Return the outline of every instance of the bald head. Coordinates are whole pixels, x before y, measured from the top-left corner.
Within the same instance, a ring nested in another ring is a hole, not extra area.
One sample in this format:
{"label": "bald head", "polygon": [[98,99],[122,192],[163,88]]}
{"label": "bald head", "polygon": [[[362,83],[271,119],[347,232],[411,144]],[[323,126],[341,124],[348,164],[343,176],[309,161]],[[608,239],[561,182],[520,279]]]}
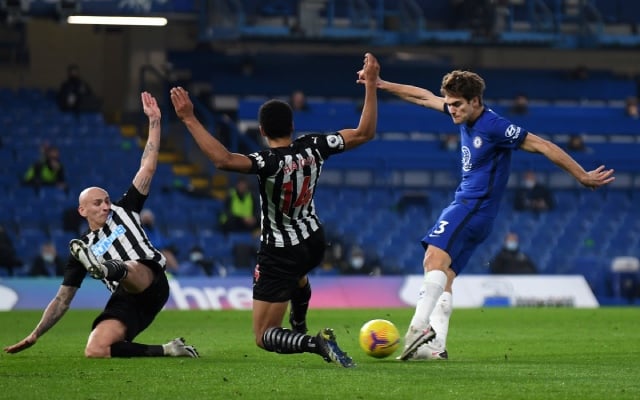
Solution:
{"label": "bald head", "polygon": [[80,215],[87,219],[90,229],[95,230],[101,228],[105,224],[111,209],[111,201],[107,191],[98,187],[90,187],[83,190],[80,194],[78,200],[78,211]]}
{"label": "bald head", "polygon": [[100,187],[89,187],[82,190],[79,196],[78,201],[79,206],[81,206],[91,199],[94,198],[102,198],[106,196],[108,197],[108,192]]}

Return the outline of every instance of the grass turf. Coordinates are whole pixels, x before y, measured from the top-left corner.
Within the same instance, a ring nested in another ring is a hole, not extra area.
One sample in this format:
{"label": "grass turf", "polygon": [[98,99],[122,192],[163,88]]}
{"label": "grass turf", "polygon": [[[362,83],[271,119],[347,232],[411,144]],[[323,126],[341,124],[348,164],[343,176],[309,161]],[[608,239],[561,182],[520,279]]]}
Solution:
{"label": "grass turf", "polygon": [[[151,358],[96,360],[83,358],[83,351],[90,324],[97,312],[72,310],[33,347],[21,353],[0,355],[0,399],[351,399],[629,399],[637,399],[640,392],[640,308],[605,308],[584,310],[560,308],[490,308],[454,310],[448,344],[450,361],[398,362],[392,358],[378,359],[368,357],[358,348],[359,327],[369,319],[382,318],[394,321],[403,334],[412,315],[413,309],[367,310],[310,310],[309,325],[316,331],[324,326],[334,327],[341,347],[353,356],[359,366],[349,369],[326,363],[316,354],[280,355],[259,350],[253,343],[250,311],[164,311],[152,326],[136,340],[143,343],[162,343],[181,335],[200,350],[201,359],[171,358]],[[42,313],[32,311],[0,312],[0,344],[4,347],[21,339],[33,329]]]}

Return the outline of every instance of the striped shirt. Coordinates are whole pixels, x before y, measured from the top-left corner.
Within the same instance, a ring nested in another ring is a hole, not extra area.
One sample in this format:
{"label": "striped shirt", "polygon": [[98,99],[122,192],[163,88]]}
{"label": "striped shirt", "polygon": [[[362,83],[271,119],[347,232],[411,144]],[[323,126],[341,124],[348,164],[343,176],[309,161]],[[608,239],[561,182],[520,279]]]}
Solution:
{"label": "striped shirt", "polygon": [[[147,197],[139,193],[137,189],[132,185],[122,198],[111,205],[111,212],[104,226],[94,231],[87,231],[80,239],[89,245],[92,252],[101,262],[106,260],[117,259],[125,261],[132,260],[151,260],[157,263],[164,269],[167,262],[163,254],[152,245],[140,222],[140,212]],[[63,285],[79,287],[86,274],[86,270],[82,264],[74,258],[70,257],[64,275]],[[112,293],[117,288],[118,282],[111,282],[103,279],[104,283]]]}
{"label": "striped shirt", "polygon": [[295,140],[287,147],[273,148],[250,154],[249,158],[253,161],[251,172],[257,174],[260,188],[261,220],[261,244],[277,247],[286,247],[298,244],[320,228],[320,222],[315,209],[313,199],[323,164],[331,155],[344,151],[344,138],[337,132],[329,135],[313,133],[303,136]]}

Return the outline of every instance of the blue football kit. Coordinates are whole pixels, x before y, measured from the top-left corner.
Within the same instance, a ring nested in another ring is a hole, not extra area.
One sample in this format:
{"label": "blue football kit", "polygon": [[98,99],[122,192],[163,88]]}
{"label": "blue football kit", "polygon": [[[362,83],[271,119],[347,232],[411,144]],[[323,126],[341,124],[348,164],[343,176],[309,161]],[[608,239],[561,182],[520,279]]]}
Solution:
{"label": "blue football kit", "polygon": [[[490,234],[510,175],[512,151],[520,147],[528,132],[486,107],[474,124],[460,124],[461,152],[461,168],[462,180],[456,190],[453,202],[443,210],[435,224],[423,238],[421,242],[423,246],[433,245],[447,252],[452,260],[451,268],[458,274],[464,269],[474,251]],[[448,112],[446,104],[443,111]]]}

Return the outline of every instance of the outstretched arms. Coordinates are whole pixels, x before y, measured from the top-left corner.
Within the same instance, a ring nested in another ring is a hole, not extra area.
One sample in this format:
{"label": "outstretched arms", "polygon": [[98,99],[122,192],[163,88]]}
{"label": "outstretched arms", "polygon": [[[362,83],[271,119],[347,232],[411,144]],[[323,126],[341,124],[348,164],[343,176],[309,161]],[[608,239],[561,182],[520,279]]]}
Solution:
{"label": "outstretched arms", "polygon": [[217,169],[248,173],[252,165],[251,161],[247,156],[237,153],[232,153],[219,141],[210,134],[195,116],[193,104],[187,91],[181,87],[175,87],[170,90],[171,100],[177,115],[187,128],[200,148],[214,164]]}
{"label": "outstretched arms", "polygon": [[70,304],[76,293],[78,288],[69,286],[62,285],[55,296],[44,311],[41,319],[33,331],[26,337],[17,343],[3,348],[6,353],[17,353],[27,349],[35,344],[39,338],[55,325],[63,316],[69,308]]}
{"label": "outstretched arms", "polygon": [[526,151],[534,153],[540,153],[544,155],[551,161],[570,174],[585,187],[594,189],[607,184],[615,180],[613,169],[607,169],[602,165],[591,171],[586,171],[568,154],[557,145],[534,134],[528,133],[520,148]]}
{"label": "outstretched arms", "polygon": [[144,112],[147,116],[149,120],[149,131],[147,141],[141,159],[140,167],[132,183],[141,194],[146,195],[149,193],[151,181],[156,170],[160,145],[161,119],[161,112],[155,98],[149,92],[141,92],[141,99]]}

